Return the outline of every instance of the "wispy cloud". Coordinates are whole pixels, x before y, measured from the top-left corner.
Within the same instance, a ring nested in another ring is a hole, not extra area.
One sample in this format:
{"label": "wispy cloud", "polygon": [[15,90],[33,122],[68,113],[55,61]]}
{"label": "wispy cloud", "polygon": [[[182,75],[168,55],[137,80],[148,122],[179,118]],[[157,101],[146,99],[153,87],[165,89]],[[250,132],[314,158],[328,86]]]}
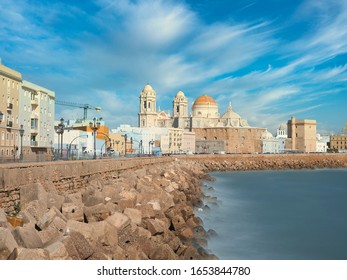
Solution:
{"label": "wispy cloud", "polygon": [[[206,21],[187,1],[97,0],[80,3],[47,2],[22,0],[15,1],[3,0],[0,4],[0,37],[4,38],[0,44],[0,55],[6,64],[16,66],[26,78],[56,91],[57,99],[88,103],[103,107],[102,114],[112,127],[124,122],[137,123],[138,103],[139,92],[146,83],[151,83],[157,92],[158,102],[162,109],[171,109],[171,101],[178,90],[183,90],[191,102],[199,95],[207,93],[216,98],[220,105],[221,114],[231,99],[235,110],[248,119],[251,125],[267,127],[273,129],[294,114],[307,117],[319,112],[318,118],[329,117],[328,110],[324,116],[322,109],[331,106],[328,96],[341,97],[346,89],[347,63],[340,58],[347,53],[347,1],[307,0],[301,4],[294,15],[289,15],[285,25],[280,26],[279,19],[254,16],[254,20],[238,22],[229,14],[227,22],[216,18]],[[242,8],[251,11],[256,6],[254,1]],[[57,113],[68,115],[68,108],[57,108]]]}

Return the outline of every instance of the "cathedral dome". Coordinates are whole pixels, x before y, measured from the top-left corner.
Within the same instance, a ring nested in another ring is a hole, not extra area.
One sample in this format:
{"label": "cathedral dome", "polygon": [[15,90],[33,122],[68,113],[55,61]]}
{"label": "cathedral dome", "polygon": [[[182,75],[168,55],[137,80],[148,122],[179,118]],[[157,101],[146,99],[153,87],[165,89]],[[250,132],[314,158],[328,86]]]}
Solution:
{"label": "cathedral dome", "polygon": [[201,95],[203,96],[199,96],[194,102],[193,107],[196,105],[217,105],[216,101],[211,97],[207,95]]}
{"label": "cathedral dome", "polygon": [[185,97],[184,93],[182,91],[178,91],[178,94],[177,92],[176,97]]}
{"label": "cathedral dome", "polygon": [[147,84],[146,84],[141,93],[141,94],[150,95],[156,95],[155,91],[154,90],[151,85]]}
{"label": "cathedral dome", "polygon": [[222,119],[241,119],[241,116],[232,110],[232,107],[230,103],[227,111],[227,112],[223,114]]}
{"label": "cathedral dome", "polygon": [[268,140],[273,138],[273,135],[267,130],[266,130],[262,133],[261,138],[264,140]]}

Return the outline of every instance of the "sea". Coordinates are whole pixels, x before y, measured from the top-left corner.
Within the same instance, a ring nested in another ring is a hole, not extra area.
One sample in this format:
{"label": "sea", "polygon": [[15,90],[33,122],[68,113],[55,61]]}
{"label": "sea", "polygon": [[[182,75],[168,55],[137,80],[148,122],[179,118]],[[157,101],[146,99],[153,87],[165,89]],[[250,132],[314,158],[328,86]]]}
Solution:
{"label": "sea", "polygon": [[203,182],[204,199],[205,207],[198,208],[196,214],[202,219],[205,230],[213,229],[216,234],[209,235],[207,250],[223,260],[347,260],[347,169],[314,169],[310,170],[260,171],[214,172],[209,174],[217,180],[213,182]]}

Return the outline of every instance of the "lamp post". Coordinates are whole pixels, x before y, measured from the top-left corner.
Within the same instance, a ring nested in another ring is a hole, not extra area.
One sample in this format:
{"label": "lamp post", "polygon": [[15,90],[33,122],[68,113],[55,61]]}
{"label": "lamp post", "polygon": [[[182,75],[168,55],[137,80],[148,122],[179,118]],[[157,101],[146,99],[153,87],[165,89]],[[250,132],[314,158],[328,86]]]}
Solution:
{"label": "lamp post", "polygon": [[150,149],[151,145],[153,150],[153,145],[154,143],[153,138],[150,142],[149,140],[149,154],[151,154],[151,147]]}
{"label": "lamp post", "polygon": [[[58,135],[58,155],[57,153],[58,158],[62,158],[63,152],[63,135],[65,126],[64,123],[64,119],[62,118],[61,117],[60,122],[55,128],[55,130]],[[60,148],[60,153],[59,151]]]}
{"label": "lamp post", "polygon": [[119,154],[119,151],[118,146],[120,142],[121,141],[117,140],[115,142],[117,146],[117,151]]}
{"label": "lamp post", "polygon": [[92,122],[89,123],[90,128],[93,130],[94,140],[94,152],[93,159],[96,159],[96,132],[100,127],[100,120],[102,119],[97,119],[94,117]]}
{"label": "lamp post", "polygon": [[126,157],[127,149],[127,134],[124,135],[125,143],[125,150],[124,154]]}
{"label": "lamp post", "polygon": [[24,131],[23,126],[21,123],[19,131],[21,139],[20,155],[20,161],[23,161],[23,141]]}
{"label": "lamp post", "polygon": [[60,120],[60,124],[57,126],[60,126],[61,134],[61,147],[60,156],[62,160],[63,157],[63,135],[65,126],[64,124],[64,120],[62,117]]}

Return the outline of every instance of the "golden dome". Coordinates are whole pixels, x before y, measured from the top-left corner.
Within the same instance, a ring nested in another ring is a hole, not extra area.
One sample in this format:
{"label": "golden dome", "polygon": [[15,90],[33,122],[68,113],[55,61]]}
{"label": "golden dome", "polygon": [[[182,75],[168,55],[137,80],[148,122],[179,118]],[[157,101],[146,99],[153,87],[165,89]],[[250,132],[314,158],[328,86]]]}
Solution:
{"label": "golden dome", "polygon": [[203,96],[198,97],[194,102],[193,106],[198,105],[217,105],[216,101],[211,97],[207,95],[203,95]]}

